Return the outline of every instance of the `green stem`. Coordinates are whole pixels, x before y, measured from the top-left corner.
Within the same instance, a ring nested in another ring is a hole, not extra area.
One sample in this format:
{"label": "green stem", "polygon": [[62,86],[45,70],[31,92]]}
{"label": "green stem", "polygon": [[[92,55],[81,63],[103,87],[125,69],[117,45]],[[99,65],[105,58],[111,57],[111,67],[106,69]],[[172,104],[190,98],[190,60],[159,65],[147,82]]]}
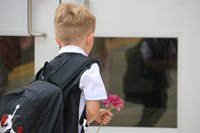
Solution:
{"label": "green stem", "polygon": [[98,129],[96,133],[98,133],[100,129],[102,126],[102,124],[101,124]]}
{"label": "green stem", "polygon": [[112,111],[113,107],[114,106],[110,106],[109,109],[109,111]]}

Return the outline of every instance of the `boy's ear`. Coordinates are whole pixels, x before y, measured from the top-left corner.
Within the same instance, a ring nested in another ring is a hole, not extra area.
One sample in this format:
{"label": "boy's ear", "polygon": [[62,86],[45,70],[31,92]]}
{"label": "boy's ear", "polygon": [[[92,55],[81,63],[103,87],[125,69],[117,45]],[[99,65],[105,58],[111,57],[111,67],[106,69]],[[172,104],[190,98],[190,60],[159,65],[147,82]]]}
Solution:
{"label": "boy's ear", "polygon": [[54,37],[56,41],[59,46],[60,47],[61,47],[61,43],[58,39],[56,35],[54,35]]}
{"label": "boy's ear", "polygon": [[89,43],[89,45],[93,44],[94,33],[90,33],[87,35],[86,42],[87,46]]}

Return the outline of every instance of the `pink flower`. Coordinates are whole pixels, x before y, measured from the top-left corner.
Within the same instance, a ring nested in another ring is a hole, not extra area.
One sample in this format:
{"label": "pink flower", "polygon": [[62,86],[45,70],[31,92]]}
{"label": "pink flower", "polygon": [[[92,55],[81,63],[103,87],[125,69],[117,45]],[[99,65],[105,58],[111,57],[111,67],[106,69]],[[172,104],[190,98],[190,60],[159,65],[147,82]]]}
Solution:
{"label": "pink flower", "polygon": [[116,95],[111,95],[111,94],[107,97],[109,98],[105,100],[104,99],[103,104],[105,104],[107,109],[108,107],[110,110],[115,109],[118,111],[122,110],[120,109],[124,107],[124,103],[122,99],[121,99]]}
{"label": "pink flower", "polygon": [[[106,105],[106,108],[110,108],[109,109],[111,112],[114,108],[115,109],[118,111],[122,110],[120,109],[124,107],[124,103],[122,99],[121,99],[116,95],[111,95],[111,93],[108,97],[108,99],[104,100],[102,103]],[[101,124],[96,133],[98,133],[100,129],[102,126],[102,124]]]}

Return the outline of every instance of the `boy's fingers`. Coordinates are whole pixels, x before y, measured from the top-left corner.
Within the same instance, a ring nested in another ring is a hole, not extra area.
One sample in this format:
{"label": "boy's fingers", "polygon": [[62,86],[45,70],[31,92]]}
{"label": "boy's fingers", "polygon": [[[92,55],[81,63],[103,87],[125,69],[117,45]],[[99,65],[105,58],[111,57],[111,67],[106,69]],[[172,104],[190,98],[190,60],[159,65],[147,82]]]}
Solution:
{"label": "boy's fingers", "polygon": [[112,118],[110,116],[106,115],[102,116],[102,121],[101,121],[103,125],[107,125],[110,121]]}
{"label": "boy's fingers", "polygon": [[106,125],[110,122],[108,120],[104,119],[100,122],[104,125]]}
{"label": "boy's fingers", "polygon": [[108,114],[110,117],[113,117],[113,114],[110,110]]}
{"label": "boy's fingers", "polygon": [[105,115],[104,114],[103,119],[106,120],[110,121],[110,120],[113,118],[107,115]]}
{"label": "boy's fingers", "polygon": [[102,109],[100,112],[101,118],[101,122],[103,125],[107,125],[109,123],[113,116],[113,113],[107,109]]}
{"label": "boy's fingers", "polygon": [[110,117],[113,117],[113,113],[111,111],[107,110],[106,115]]}

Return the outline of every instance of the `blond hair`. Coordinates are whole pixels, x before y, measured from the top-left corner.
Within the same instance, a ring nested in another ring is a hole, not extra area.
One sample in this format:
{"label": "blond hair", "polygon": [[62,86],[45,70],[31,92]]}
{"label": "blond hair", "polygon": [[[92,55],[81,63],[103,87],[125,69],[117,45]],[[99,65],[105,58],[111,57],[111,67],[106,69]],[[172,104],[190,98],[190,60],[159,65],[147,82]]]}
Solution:
{"label": "blond hair", "polygon": [[94,32],[95,28],[96,19],[95,17],[84,5],[72,3],[61,3],[57,8],[55,14],[54,23],[55,29],[55,33],[58,39],[62,44],[63,45],[68,45],[71,43],[75,42],[79,42],[83,39],[86,34],[90,32]]}

